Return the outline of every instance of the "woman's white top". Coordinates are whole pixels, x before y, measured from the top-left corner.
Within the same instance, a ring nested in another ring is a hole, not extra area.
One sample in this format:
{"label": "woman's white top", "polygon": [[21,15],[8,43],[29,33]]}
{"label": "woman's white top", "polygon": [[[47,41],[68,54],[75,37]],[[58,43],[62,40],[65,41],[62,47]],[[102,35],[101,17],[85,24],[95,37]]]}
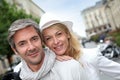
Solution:
{"label": "woman's white top", "polygon": [[93,49],[89,48],[91,49],[85,48],[83,50],[83,54],[80,60],[80,63],[81,61],[84,65],[84,69],[89,79],[90,80],[100,80],[100,74],[103,73],[107,75],[112,77],[113,78],[114,78],[118,80],[120,80],[120,64],[109,59],[103,56],[102,55],[99,50],[98,48],[91,48]]}

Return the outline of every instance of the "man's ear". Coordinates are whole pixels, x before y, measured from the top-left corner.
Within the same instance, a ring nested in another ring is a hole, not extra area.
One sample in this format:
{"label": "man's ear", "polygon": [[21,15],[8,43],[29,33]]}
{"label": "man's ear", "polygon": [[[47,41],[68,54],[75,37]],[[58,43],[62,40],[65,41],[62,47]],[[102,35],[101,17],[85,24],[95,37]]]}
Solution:
{"label": "man's ear", "polygon": [[18,53],[16,49],[12,47],[11,47],[15,54],[17,55]]}

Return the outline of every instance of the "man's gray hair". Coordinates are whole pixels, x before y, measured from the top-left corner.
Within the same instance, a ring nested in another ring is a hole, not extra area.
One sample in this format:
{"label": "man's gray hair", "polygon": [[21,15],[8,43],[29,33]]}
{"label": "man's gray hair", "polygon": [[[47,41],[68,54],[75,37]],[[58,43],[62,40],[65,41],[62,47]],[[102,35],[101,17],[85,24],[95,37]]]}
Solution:
{"label": "man's gray hair", "polygon": [[17,31],[26,27],[32,26],[32,28],[33,26],[39,35],[41,39],[42,38],[41,35],[40,31],[39,26],[36,22],[31,19],[19,19],[13,22],[8,30],[8,41],[11,46],[15,48],[15,43],[14,45],[13,37],[16,32]]}

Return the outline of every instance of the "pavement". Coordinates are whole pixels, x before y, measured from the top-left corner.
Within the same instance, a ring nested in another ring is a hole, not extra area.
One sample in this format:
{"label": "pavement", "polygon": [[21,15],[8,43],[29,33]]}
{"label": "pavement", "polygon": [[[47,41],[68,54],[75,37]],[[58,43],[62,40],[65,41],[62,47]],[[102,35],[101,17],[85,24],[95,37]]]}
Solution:
{"label": "pavement", "polygon": [[85,49],[86,48],[93,48],[97,47],[97,43],[93,42],[95,41],[91,41],[84,44]]}

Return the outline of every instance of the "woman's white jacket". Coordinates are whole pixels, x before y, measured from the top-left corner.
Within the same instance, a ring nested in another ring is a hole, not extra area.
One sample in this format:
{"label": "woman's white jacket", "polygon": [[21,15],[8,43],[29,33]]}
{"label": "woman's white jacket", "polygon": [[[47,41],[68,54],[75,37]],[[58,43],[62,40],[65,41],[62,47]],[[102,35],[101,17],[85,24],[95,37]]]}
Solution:
{"label": "woman's white jacket", "polygon": [[109,59],[103,56],[102,55],[99,50],[98,48],[89,49],[85,48],[83,50],[83,54],[80,60],[80,62],[81,62],[84,64],[84,68],[87,75],[89,79],[90,80],[100,80],[100,74],[103,73],[107,75],[112,77],[113,78],[118,79],[116,80],[120,80],[120,64]]}

